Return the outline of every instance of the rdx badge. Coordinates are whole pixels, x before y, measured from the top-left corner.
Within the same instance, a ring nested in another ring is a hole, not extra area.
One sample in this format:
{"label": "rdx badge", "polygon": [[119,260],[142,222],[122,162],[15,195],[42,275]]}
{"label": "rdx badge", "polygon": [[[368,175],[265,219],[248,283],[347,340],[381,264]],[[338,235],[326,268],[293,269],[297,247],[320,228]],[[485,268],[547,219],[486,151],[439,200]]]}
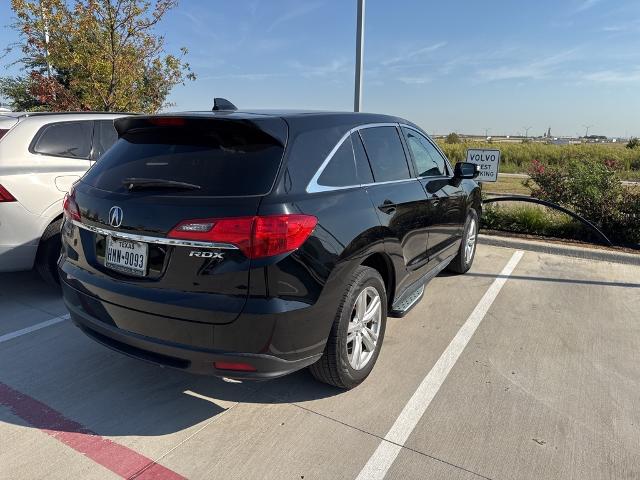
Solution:
{"label": "rdx badge", "polygon": [[191,257],[208,258],[219,259],[223,259],[223,253],[221,252],[205,251],[200,251],[196,250],[194,251],[190,251],[189,256]]}

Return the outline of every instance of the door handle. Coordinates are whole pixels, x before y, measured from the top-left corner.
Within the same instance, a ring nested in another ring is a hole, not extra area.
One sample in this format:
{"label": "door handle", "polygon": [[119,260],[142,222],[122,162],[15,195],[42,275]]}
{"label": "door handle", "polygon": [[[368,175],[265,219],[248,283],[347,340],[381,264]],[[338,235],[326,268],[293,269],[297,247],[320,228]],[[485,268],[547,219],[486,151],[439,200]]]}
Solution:
{"label": "door handle", "polygon": [[397,204],[396,204],[388,199],[386,199],[382,204],[378,206],[378,209],[384,213],[388,214],[392,214],[397,208]]}

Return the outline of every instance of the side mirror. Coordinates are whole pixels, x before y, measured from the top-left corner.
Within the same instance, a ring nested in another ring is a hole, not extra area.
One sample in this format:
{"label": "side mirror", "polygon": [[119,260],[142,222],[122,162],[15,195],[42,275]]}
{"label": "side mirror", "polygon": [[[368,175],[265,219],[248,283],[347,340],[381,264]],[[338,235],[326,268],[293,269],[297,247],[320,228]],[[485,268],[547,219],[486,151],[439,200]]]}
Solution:
{"label": "side mirror", "polygon": [[455,164],[454,171],[454,179],[472,179],[476,178],[479,174],[480,169],[478,165],[472,163],[464,162],[459,162]]}

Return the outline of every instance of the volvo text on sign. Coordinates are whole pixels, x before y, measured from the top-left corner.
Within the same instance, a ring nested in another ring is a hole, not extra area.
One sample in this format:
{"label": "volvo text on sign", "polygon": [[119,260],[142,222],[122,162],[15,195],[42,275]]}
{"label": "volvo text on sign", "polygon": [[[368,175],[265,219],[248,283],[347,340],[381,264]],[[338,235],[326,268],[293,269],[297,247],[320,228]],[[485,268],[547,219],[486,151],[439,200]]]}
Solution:
{"label": "volvo text on sign", "polygon": [[477,181],[482,182],[497,182],[498,177],[500,158],[500,150],[468,149],[467,152],[466,162],[473,163],[479,165],[480,171]]}

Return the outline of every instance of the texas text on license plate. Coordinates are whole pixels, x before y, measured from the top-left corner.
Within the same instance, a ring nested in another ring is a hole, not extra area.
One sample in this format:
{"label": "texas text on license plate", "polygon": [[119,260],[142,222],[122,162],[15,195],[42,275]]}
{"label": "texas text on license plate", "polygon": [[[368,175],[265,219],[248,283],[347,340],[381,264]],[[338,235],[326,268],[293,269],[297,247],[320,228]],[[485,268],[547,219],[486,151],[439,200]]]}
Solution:
{"label": "texas text on license plate", "polygon": [[145,276],[146,272],[148,253],[148,244],[124,239],[115,238],[107,236],[105,259],[105,266],[126,273],[139,276]]}

